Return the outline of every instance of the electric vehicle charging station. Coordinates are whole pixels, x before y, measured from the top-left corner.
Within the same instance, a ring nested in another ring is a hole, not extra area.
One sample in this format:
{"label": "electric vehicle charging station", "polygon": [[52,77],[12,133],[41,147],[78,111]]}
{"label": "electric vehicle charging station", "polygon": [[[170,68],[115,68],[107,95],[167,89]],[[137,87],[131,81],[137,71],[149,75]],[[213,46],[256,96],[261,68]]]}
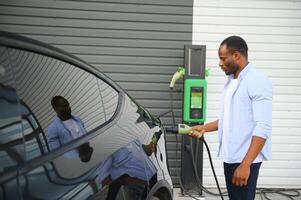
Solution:
{"label": "electric vehicle charging station", "polygon": [[[184,77],[183,108],[183,124],[179,124],[168,131],[182,135],[181,169],[180,182],[182,193],[188,194],[201,195],[202,193],[203,157],[203,141],[193,139],[190,137],[185,136],[185,134],[192,134],[196,130],[192,130],[190,126],[202,124],[206,121],[206,101],[207,83],[205,79],[206,71],[205,66],[206,46],[202,45],[185,45],[185,68],[179,67],[173,76],[170,85],[170,89],[173,89],[175,83],[179,78]],[[198,137],[201,138],[202,134]]]}
{"label": "electric vehicle charging station", "polygon": [[[224,199],[217,179],[212,160],[210,150],[201,133],[197,133],[197,131],[193,130],[191,126],[204,124],[206,120],[206,108],[207,84],[205,77],[209,75],[209,70],[205,68],[206,46],[202,45],[185,45],[185,67],[179,67],[172,77],[170,84],[170,89],[173,90],[176,81],[182,77],[184,77],[183,96],[183,123],[176,125],[175,123],[173,111],[172,91],[171,94],[171,110],[173,117],[173,126],[165,129],[168,132],[182,135],[181,158],[181,172],[179,181],[182,194],[187,195],[195,199],[199,198],[202,194],[203,191],[213,195],[219,195],[222,200]],[[203,144],[205,144],[207,151],[211,167],[218,190],[219,194],[210,191],[203,187]],[[199,136],[195,139],[184,135],[190,135]],[[178,159],[176,152],[176,160]]]}
{"label": "electric vehicle charging station", "polygon": [[[203,124],[206,119],[206,96],[207,86],[205,78],[205,72],[206,46],[202,45],[185,45],[185,63],[184,67],[186,72],[184,76],[183,117],[183,122],[191,126],[199,124]],[[203,142],[200,140],[193,139],[190,137],[182,136],[182,150],[181,154],[182,158],[181,163],[181,176],[182,186],[184,190],[193,194],[202,194],[202,190],[197,185],[202,184],[203,170]],[[196,170],[197,174],[195,174],[193,163],[196,165]],[[195,156],[196,160],[193,160],[192,156]]]}

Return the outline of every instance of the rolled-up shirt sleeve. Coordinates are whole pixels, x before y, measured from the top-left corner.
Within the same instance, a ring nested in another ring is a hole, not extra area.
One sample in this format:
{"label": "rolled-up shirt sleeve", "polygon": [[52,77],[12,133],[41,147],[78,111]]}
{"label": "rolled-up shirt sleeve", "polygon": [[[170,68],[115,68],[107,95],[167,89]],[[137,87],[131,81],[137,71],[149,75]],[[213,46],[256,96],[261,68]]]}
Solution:
{"label": "rolled-up shirt sleeve", "polygon": [[249,93],[252,100],[253,115],[253,119],[255,123],[255,127],[253,132],[253,136],[257,136],[266,139],[270,136],[272,128],[272,98],[273,94],[272,83],[267,78],[263,77],[259,77],[257,80],[253,81],[253,84],[247,89],[249,89]]}

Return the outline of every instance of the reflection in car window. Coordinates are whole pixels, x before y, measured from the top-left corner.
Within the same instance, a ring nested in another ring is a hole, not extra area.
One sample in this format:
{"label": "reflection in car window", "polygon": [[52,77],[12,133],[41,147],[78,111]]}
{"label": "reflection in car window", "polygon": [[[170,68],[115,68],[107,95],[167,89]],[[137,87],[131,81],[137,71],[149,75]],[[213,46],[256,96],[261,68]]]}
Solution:
{"label": "reflection in car window", "polygon": [[20,175],[19,180],[20,178],[20,188],[21,194],[23,198],[21,199],[31,199],[48,200],[59,199],[63,200],[68,199],[87,199],[93,192],[91,188],[89,188],[87,181],[79,183],[76,183],[71,181],[69,182],[60,178],[56,173],[51,162],[47,162],[42,166],[40,166],[32,170],[25,174]]}
{"label": "reflection in car window", "polygon": [[139,112],[140,117],[138,118],[136,122],[138,123],[141,122],[146,122],[149,127],[152,128],[156,126],[160,126],[161,124],[160,120],[157,118],[156,118],[153,116],[138,103],[130,96],[128,94],[128,96],[134,104],[138,107],[137,112],[138,114]]}
{"label": "reflection in car window", "polygon": [[0,151],[1,165],[0,163],[1,172],[7,168],[23,163],[24,159],[24,154],[23,139],[21,121],[19,114],[18,106],[18,102],[16,98],[16,94],[14,89],[10,87],[0,84]]}
{"label": "reflection in car window", "polygon": [[47,135],[47,128],[52,121],[55,115],[50,105],[50,101],[54,96],[59,95],[66,97],[72,106],[74,114],[81,117],[85,124],[87,131],[89,131],[99,126],[112,117],[117,107],[118,97],[118,93],[110,86],[92,74],[85,71],[79,68],[62,61],[42,55],[26,51],[14,49],[8,49],[17,83],[17,91],[19,96],[28,106],[37,119],[43,130]]}
{"label": "reflection in car window", "polygon": [[9,61],[4,47],[0,47],[0,103],[0,161],[0,173],[11,168],[12,167],[24,162],[24,148],[23,144],[21,120],[19,113],[19,106],[16,94],[16,90],[14,88],[14,81],[12,73],[9,65]]}
{"label": "reflection in car window", "polygon": [[148,145],[143,145],[140,141],[136,139],[131,142],[118,150],[102,162],[100,168],[101,172],[96,180],[103,186],[109,185],[109,191],[108,189],[107,199],[115,199],[119,190],[121,186],[126,186],[127,193],[128,199],[145,199],[147,190],[147,187],[152,187],[157,181],[157,170],[155,166],[149,157],[153,152],[150,147],[147,152],[143,147],[148,146],[149,148],[152,144]]}
{"label": "reflection in car window", "polygon": [[150,142],[154,130],[149,127],[147,123],[143,120],[137,123],[137,119],[141,119],[141,115],[138,111],[139,107],[127,96],[125,96],[122,108],[120,112],[121,116],[118,119],[115,125],[106,130],[104,134],[100,135],[91,142],[93,144],[99,144],[94,146],[96,156],[105,160],[101,163],[100,172],[97,178],[98,181],[103,187],[108,185],[109,187],[107,195],[112,199],[120,189],[119,187],[123,186],[127,199],[144,199],[145,192],[157,182],[157,169],[154,164],[154,152],[156,148]]}
{"label": "reflection in car window", "polygon": [[[48,128],[48,142],[50,150],[54,150],[61,147],[61,146],[74,140],[88,133],[83,122],[79,117],[75,116],[71,113],[71,107],[67,99],[61,96],[56,96],[52,98],[51,103],[52,106],[57,115],[52,122]],[[91,148],[89,143],[85,143],[70,151],[65,154],[65,158],[77,158],[79,157],[82,162],[89,162],[90,159],[93,152],[92,146]]]}
{"label": "reflection in car window", "polygon": [[[88,144],[93,149],[88,160],[84,162],[80,155],[74,156],[69,156],[63,155],[54,160],[54,169],[59,176],[68,179],[75,179],[85,177],[88,171],[93,174],[95,181],[103,187],[104,191],[107,190],[103,195],[110,199],[114,199],[116,195],[121,199],[134,199],[145,198],[149,188],[157,182],[157,170],[149,156],[153,153],[155,147],[147,143],[152,135],[152,132],[144,119],[137,124],[137,120],[142,116],[139,112],[139,107],[126,96],[124,106],[120,117],[117,121],[117,124],[108,129],[91,140]],[[63,107],[61,108],[64,112],[73,110],[73,106],[69,106],[69,102],[61,97]],[[143,141],[148,145],[143,145],[141,141]],[[95,147],[98,151],[93,151]],[[68,110],[64,107],[69,107]],[[81,121],[80,119],[74,119]]]}
{"label": "reflection in car window", "polygon": [[[153,184],[157,183],[157,169],[154,158],[155,146],[150,143],[154,132],[157,131],[159,123],[145,110],[125,95],[121,106],[119,114],[111,124],[95,131],[95,136],[88,142],[89,155],[87,159],[82,159],[79,152],[80,145],[75,147],[79,154],[74,157],[66,157],[66,152],[33,169],[28,173],[21,174],[19,178],[23,198],[54,199],[61,197],[70,197],[72,190],[77,190],[78,183],[84,183],[89,184],[94,181],[106,192],[105,196],[113,194],[121,195],[120,199],[134,199],[138,197],[143,199]],[[20,100],[19,111],[22,116],[19,120],[23,127],[27,161],[46,152],[49,145],[49,135],[48,128],[57,115],[54,111],[50,102],[54,96],[62,96],[68,100],[72,114],[80,119],[87,132],[101,125],[112,117],[118,106],[118,92],[108,84],[92,74],[86,71],[65,62],[39,54],[15,49],[8,49],[14,76],[16,80],[16,89]],[[43,136],[43,132],[47,137],[47,141]],[[46,196],[44,190],[49,190]],[[68,140],[64,145],[73,140]]]}
{"label": "reflection in car window", "polygon": [[[88,174],[90,174],[100,186],[103,191],[103,196],[107,196],[111,197],[116,195],[126,199],[134,199],[130,198],[122,197],[124,193],[128,196],[138,195],[139,196],[145,195],[147,190],[146,188],[149,187],[157,181],[157,169],[154,164],[153,153],[155,151],[155,147],[150,143],[153,132],[144,120],[137,124],[137,120],[141,115],[137,112],[139,107],[126,96],[125,97],[120,115],[115,123],[105,130],[101,129],[95,131],[101,133],[89,141],[89,145],[94,149],[89,162],[82,162],[78,156],[77,157],[69,158],[63,155],[55,159],[53,162],[55,169],[59,176],[67,180],[75,180],[84,177]],[[130,187],[123,187],[130,185]]]}
{"label": "reflection in car window", "polygon": [[43,154],[47,152],[48,152],[48,150],[47,145],[45,140],[45,136],[42,130],[35,119],[32,113],[22,100],[20,100],[20,110],[22,122],[22,127],[24,134],[25,155],[25,160],[30,160]]}

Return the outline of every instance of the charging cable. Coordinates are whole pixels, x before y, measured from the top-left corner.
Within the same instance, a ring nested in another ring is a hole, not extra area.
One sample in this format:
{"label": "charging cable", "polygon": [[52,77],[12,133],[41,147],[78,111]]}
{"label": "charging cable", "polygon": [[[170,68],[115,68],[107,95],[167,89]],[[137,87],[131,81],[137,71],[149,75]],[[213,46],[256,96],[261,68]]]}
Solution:
{"label": "charging cable", "polygon": [[[196,164],[194,156],[195,155],[193,150],[192,141],[192,137],[191,140],[191,155],[193,164],[194,172],[198,185],[199,188],[203,190],[203,191],[212,195],[220,195],[222,200],[224,200],[223,195],[223,193],[222,193],[217,179],[212,160],[211,153],[210,155],[210,150],[206,142],[202,136],[201,141],[202,139],[206,147],[210,162],[211,167],[215,180],[217,186],[219,191],[219,194],[218,194],[211,192],[204,187],[203,186],[201,183],[200,178],[199,178]],[[178,155],[178,139],[177,135],[175,135],[176,141],[176,166],[177,174],[179,178],[179,183],[181,188],[184,193],[194,199],[198,199],[195,197],[187,191],[184,187],[182,183],[181,177],[178,168],[179,170]],[[172,90],[170,90],[171,109],[172,119],[172,123],[174,128],[176,126],[175,119],[174,111],[173,106],[173,94]],[[198,156],[198,153],[196,153],[196,156]]]}

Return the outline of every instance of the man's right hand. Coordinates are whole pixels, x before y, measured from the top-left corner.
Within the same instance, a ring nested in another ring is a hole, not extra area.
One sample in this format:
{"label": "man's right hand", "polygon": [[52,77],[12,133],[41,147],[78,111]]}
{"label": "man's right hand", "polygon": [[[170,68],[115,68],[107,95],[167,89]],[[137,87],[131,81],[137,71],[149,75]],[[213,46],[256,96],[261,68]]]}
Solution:
{"label": "man's right hand", "polygon": [[196,138],[200,138],[204,133],[205,135],[206,131],[205,125],[197,125],[195,126],[194,127],[193,125],[192,130],[194,130],[192,134],[190,134],[191,137]]}
{"label": "man's right hand", "polygon": [[192,127],[193,130],[195,130],[194,133],[191,134],[191,136],[195,138],[199,138],[200,136],[201,135],[202,135],[208,132],[217,131],[218,129],[218,120],[214,121],[207,123],[204,125],[197,125]]}

